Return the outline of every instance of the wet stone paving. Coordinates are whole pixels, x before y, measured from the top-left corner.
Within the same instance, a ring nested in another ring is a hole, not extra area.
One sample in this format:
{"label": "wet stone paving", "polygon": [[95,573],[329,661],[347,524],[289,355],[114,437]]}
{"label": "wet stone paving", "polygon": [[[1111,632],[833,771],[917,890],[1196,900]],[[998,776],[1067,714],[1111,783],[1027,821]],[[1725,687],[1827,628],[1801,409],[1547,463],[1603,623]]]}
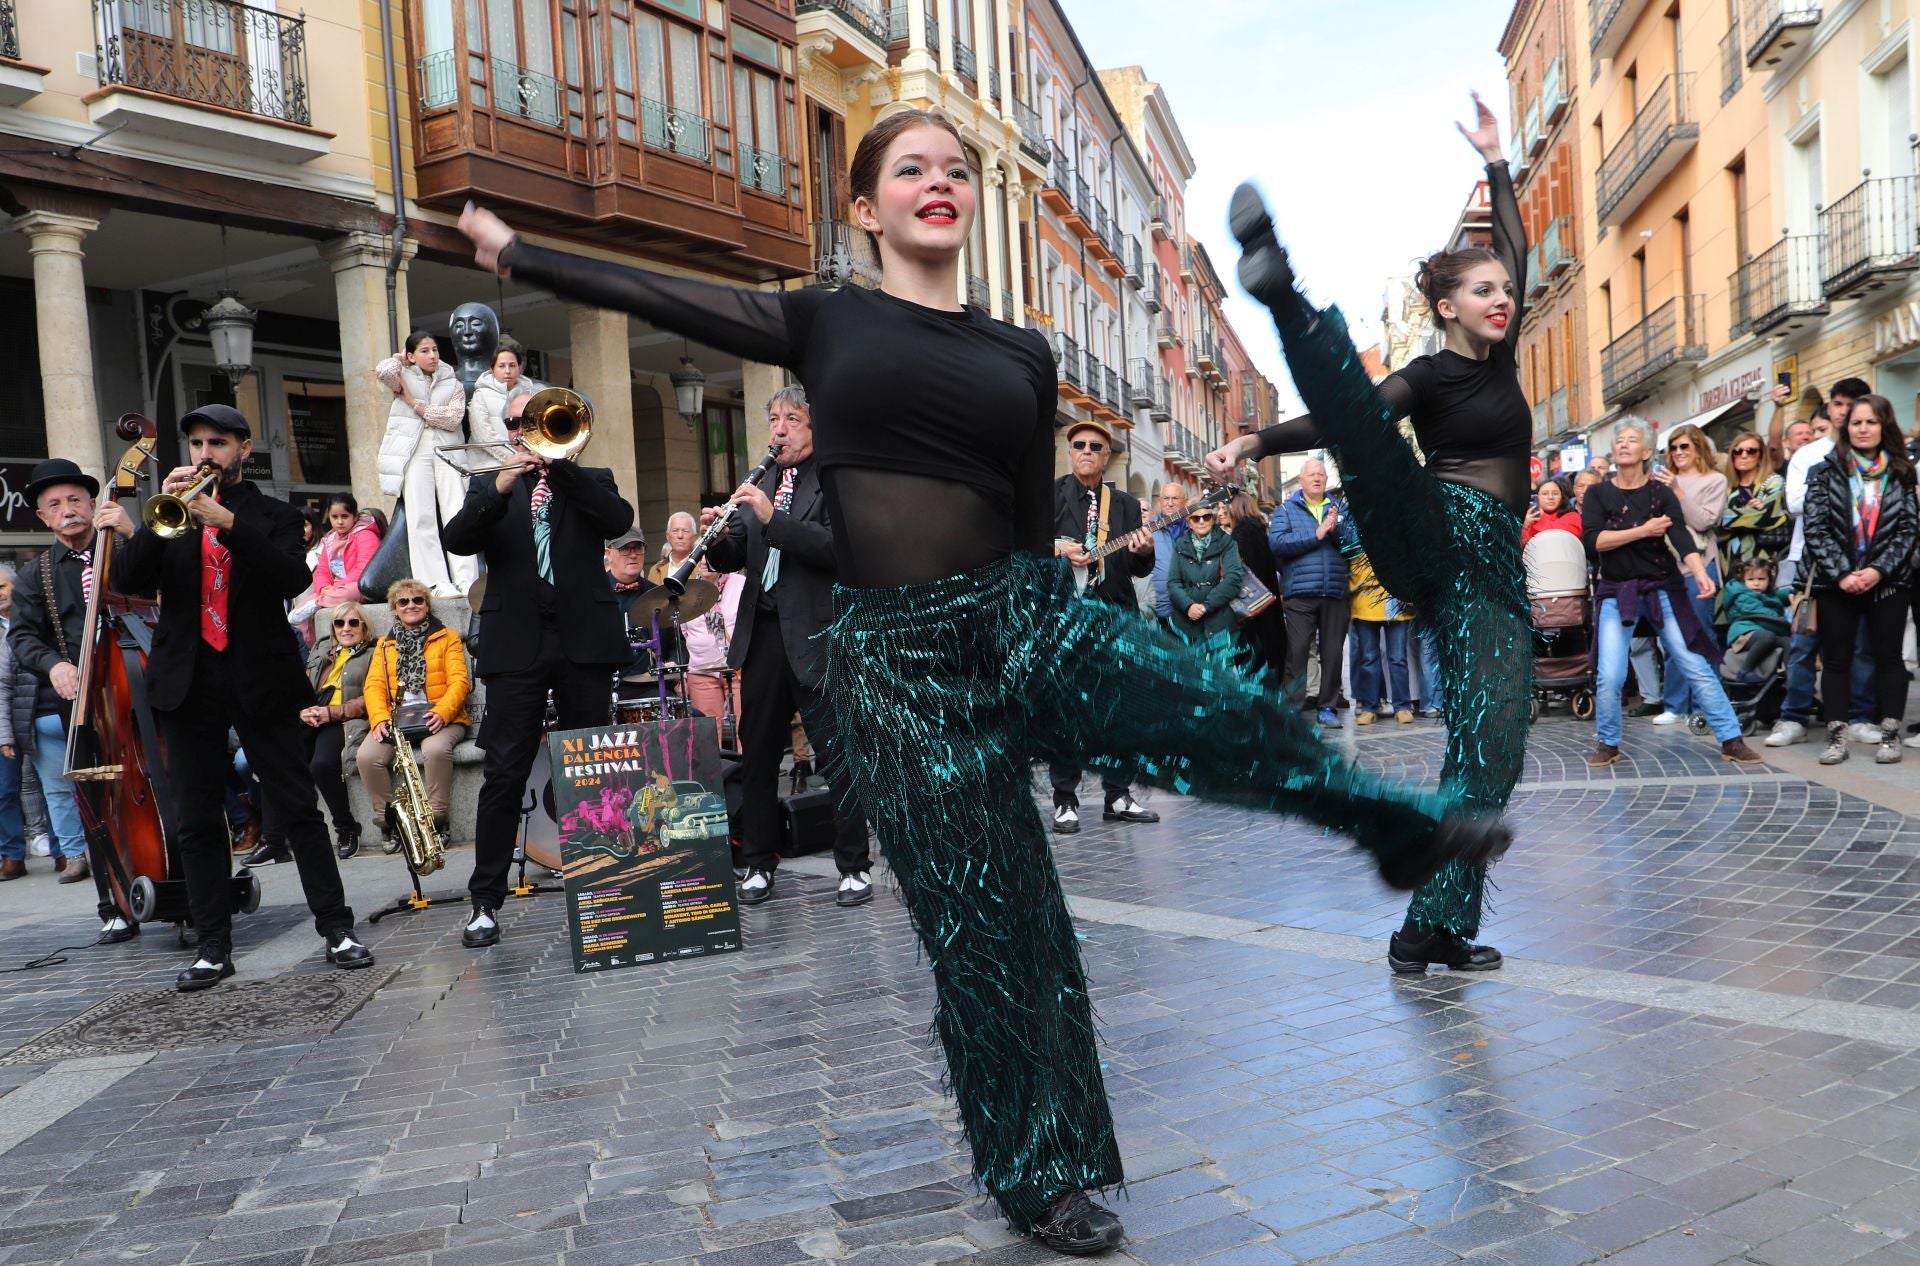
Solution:
{"label": "wet stone paving", "polygon": [[[1154,793],[1159,826],[1105,825],[1090,781],[1086,830],[1055,847],[1081,923],[1129,1187],[1113,1198],[1131,1237],[1120,1260],[1140,1263],[1557,1266],[1604,1260],[1630,1266],[1920,1264],[1920,831],[1901,815],[1771,769],[1725,766],[1711,742],[1634,725],[1620,766],[1588,772],[1591,727],[1552,718],[1538,726],[1486,937],[1512,959],[1499,974],[1392,977],[1383,942],[1404,908],[1342,840],[1299,825]],[[830,864],[809,857],[783,871],[774,901],[746,913],[745,953],[580,978],[572,972],[558,896],[508,903],[497,948],[462,950],[458,905],[361,929],[395,977],[329,1035],[0,1067],[0,1265],[138,1263],[777,1266],[820,1260],[875,1266],[1053,1261],[1051,1253],[1008,1233],[973,1186],[928,1031],[932,991],[902,908],[888,890],[866,909],[838,910]],[[185,956],[161,929],[125,946],[69,951],[66,963],[0,977],[0,1055],[120,991],[165,988]],[[29,881],[0,888],[0,966],[86,937],[85,905],[23,910]],[[1418,779],[1437,776],[1441,733],[1425,725],[1342,735],[1364,758]],[[266,907],[237,927],[243,979],[252,949],[310,936],[292,875],[268,875]],[[351,887],[367,876],[403,873],[378,854],[344,864]],[[290,974],[327,972],[302,942]]]}

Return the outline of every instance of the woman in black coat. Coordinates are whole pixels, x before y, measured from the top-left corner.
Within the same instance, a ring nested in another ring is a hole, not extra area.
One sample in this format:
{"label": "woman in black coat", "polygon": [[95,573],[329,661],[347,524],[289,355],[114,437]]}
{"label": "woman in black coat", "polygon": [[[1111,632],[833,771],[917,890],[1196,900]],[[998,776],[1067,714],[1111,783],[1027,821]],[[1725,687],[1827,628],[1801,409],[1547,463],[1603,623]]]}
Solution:
{"label": "woman in black coat", "polygon": [[1836,764],[1847,759],[1848,680],[1854,642],[1862,620],[1876,664],[1875,689],[1882,734],[1875,762],[1892,764],[1902,759],[1901,734],[1908,685],[1902,657],[1902,642],[1909,603],[1906,587],[1920,525],[1920,502],[1916,502],[1915,475],[1889,400],[1872,393],[1853,402],[1846,425],[1834,434],[1835,450],[1810,473],[1804,508],[1805,540],[1811,567],[1821,655],[1821,695],[1829,741],[1820,763]]}
{"label": "woman in black coat", "polygon": [[1261,581],[1276,598],[1265,610],[1240,625],[1239,635],[1249,654],[1247,667],[1250,674],[1282,673],[1285,662],[1286,638],[1282,605],[1277,599],[1281,589],[1277,567],[1268,541],[1269,525],[1253,497],[1243,492],[1234,496],[1224,508],[1226,522],[1245,568]]}

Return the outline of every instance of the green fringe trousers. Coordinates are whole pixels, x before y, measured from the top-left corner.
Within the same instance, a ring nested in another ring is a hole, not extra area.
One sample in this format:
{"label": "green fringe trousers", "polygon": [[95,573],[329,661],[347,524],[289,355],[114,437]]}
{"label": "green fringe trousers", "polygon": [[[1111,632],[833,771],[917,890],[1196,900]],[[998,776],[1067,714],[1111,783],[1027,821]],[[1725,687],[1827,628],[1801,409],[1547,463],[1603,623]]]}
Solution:
{"label": "green fringe trousers", "polygon": [[823,697],[833,712],[847,768],[834,781],[856,798],[876,830],[936,981],[935,1025],[979,1181],[1015,1228],[1026,1231],[1059,1195],[1123,1182],[1081,957],[1031,787],[1033,757],[1075,764],[1203,796],[1290,813],[1357,838],[1362,847],[1388,859],[1428,847],[1435,821],[1453,804],[1444,794],[1398,788],[1325,747],[1284,698],[1121,608],[1079,597],[1064,566],[1020,553],[959,577],[901,589],[836,589],[836,619],[829,631]]}
{"label": "green fringe trousers", "polygon": [[[1491,811],[1503,811],[1523,770],[1532,686],[1532,632],[1519,544],[1520,522],[1502,504],[1480,490],[1436,479],[1424,469],[1361,365],[1338,308],[1329,308],[1309,331],[1281,331],[1291,376],[1339,467],[1346,499],[1367,554],[1386,590],[1414,606],[1438,645],[1448,734],[1440,787],[1464,804]],[[1471,940],[1480,930],[1486,882],[1485,865],[1452,862],[1413,894],[1406,921],[1417,930],[1441,929]]]}

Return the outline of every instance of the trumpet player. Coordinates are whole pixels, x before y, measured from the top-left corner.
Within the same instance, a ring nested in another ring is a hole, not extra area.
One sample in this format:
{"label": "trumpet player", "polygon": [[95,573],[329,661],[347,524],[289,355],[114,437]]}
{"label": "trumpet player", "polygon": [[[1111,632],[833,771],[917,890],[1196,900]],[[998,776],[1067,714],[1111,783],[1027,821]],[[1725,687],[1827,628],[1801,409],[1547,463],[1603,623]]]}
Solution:
{"label": "trumpet player", "polygon": [[243,462],[252,449],[250,424],[239,411],[216,403],[190,413],[180,420],[191,464],[173,469],[162,481],[161,492],[185,498],[184,522],[176,529],[157,517],[131,536],[112,575],[112,585],[123,593],[161,597],[161,614],[147,666],[148,696],[169,758],[167,788],[173,799],[190,912],[199,936],[199,957],[175,979],[180,991],[207,989],[232,975],[230,852],[222,812],[227,730],[236,730],[288,839],[327,960],[343,970],[373,966],[374,955],[353,937],[354,922],[321,814],[298,713],[313,697],[298,643],[286,622],[285,603],[310,585],[300,513],[291,505],[267,496],[243,477]]}
{"label": "trumpet player", "polygon": [[[838,752],[830,714],[820,703],[822,631],[832,619],[832,589],[836,570],[826,504],[813,455],[813,434],[805,390],[792,385],[774,394],[769,403],[770,443],[779,446],[778,481],[771,495],[749,480],[734,493],[730,502],[738,508],[729,529],[712,543],[705,559],[715,571],[743,573],[727,662],[741,673],[740,738],[743,760],[739,833],[747,874],[739,889],[742,904],[757,904],[771,898],[779,846],[778,772],[792,717],[798,709],[829,770]],[[866,818],[852,807],[836,813],[834,852],[841,878],[836,903],[852,907],[872,900],[871,865]],[[717,507],[703,511],[703,530],[722,512]]]}
{"label": "trumpet player", "polygon": [[[610,714],[609,677],[632,658],[616,597],[602,565],[602,542],[622,536],[633,524],[633,509],[620,495],[612,472],[562,459],[549,461],[524,448],[516,462],[498,471],[472,475],[463,506],[442,528],[441,539],[449,553],[484,556],[490,581],[480,609],[486,634],[479,641],[476,670],[488,688],[480,739],[487,755],[477,809],[474,868],[469,884],[473,912],[463,931],[463,944],[476,949],[498,942],[497,912],[504,898],[525,785],[543,733],[547,692],[553,692],[559,729],[606,724]],[[511,442],[522,439],[522,415],[533,396],[510,400],[505,420]]]}

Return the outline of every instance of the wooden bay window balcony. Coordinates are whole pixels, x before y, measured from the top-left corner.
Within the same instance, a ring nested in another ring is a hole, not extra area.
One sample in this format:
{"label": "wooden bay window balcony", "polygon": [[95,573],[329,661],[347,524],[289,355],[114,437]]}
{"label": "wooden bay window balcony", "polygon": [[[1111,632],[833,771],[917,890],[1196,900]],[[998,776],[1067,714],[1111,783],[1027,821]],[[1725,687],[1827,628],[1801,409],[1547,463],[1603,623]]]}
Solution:
{"label": "wooden bay window balcony", "polygon": [[[416,70],[415,169],[420,203],[455,211],[470,198],[501,207],[513,222],[581,239],[604,241],[755,281],[804,276],[815,270],[798,163],[797,87],[792,74],[794,18],[756,0],[729,0],[729,20],[723,28],[705,21],[707,5],[694,0],[652,0],[615,7],[584,0],[525,0],[497,11],[450,0],[409,0],[408,33]],[[832,9],[866,16],[869,7],[842,2]]]}

